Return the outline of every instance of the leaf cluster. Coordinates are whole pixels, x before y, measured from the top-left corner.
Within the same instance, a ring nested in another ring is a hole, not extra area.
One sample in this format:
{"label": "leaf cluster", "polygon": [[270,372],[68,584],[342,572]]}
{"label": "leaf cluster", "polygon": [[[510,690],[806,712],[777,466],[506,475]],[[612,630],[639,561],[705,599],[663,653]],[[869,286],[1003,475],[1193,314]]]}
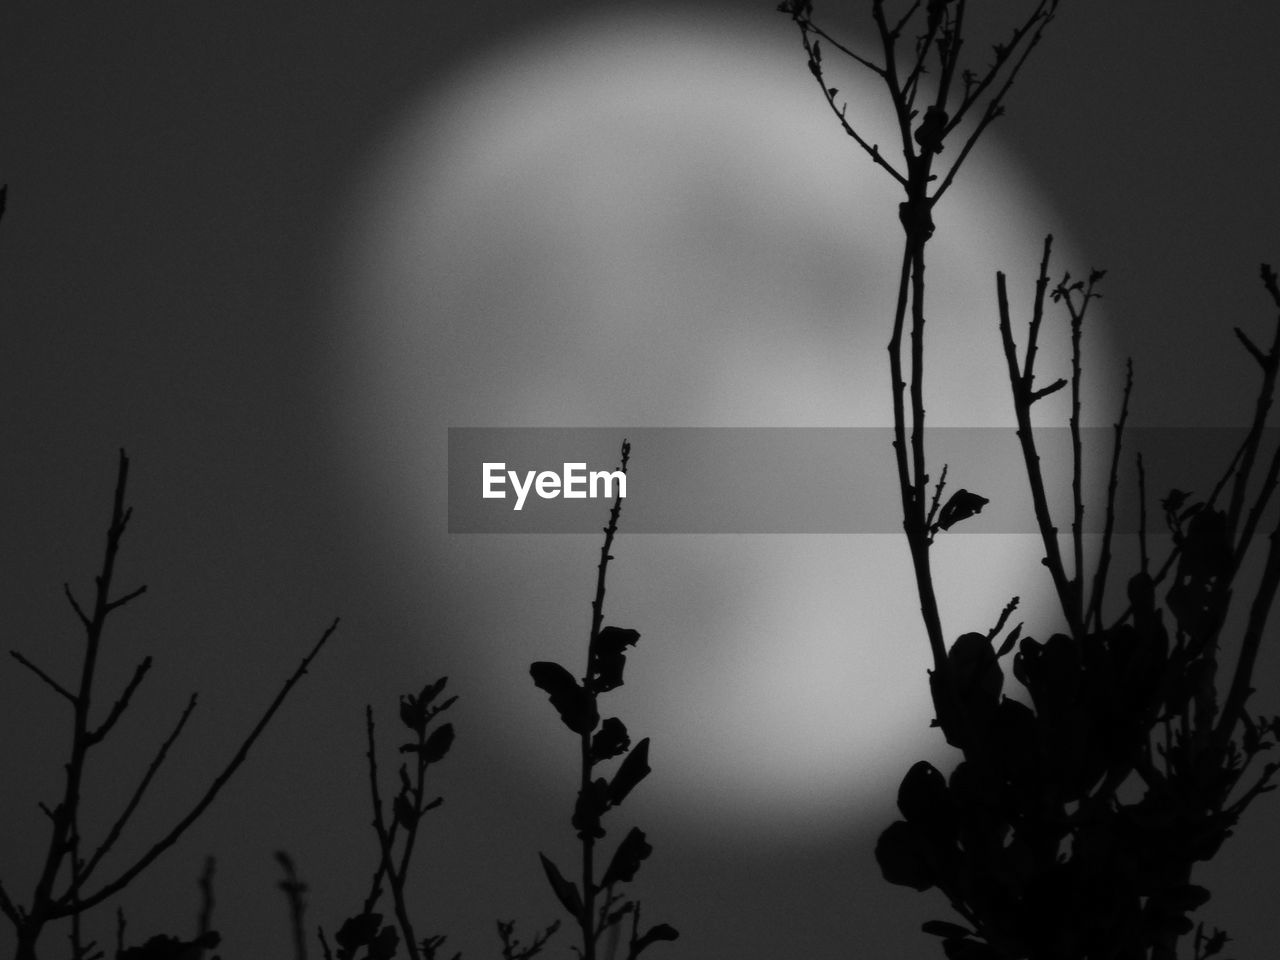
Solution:
{"label": "leaf cluster", "polygon": [[[996,647],[996,637],[1015,604],[1009,604],[993,632],[964,634],[949,648],[945,668],[930,673],[937,725],[964,757],[948,778],[924,761],[913,766],[901,784],[897,803],[903,818],[883,831],[875,852],[886,880],[920,890],[940,888],[967,926],[940,920],[925,924],[951,958],[1079,957],[1124,960],[1171,956],[1178,939],[1195,931],[1196,957],[1214,957],[1228,941],[1222,930],[1206,935],[1190,916],[1210,899],[1210,891],[1191,880],[1195,864],[1214,858],[1252,800],[1271,790],[1280,762],[1253,769],[1259,756],[1280,742],[1280,717],[1254,717],[1244,707],[1269,604],[1280,586],[1280,526],[1273,530],[1225,700],[1220,702],[1221,643],[1244,556],[1275,490],[1280,451],[1275,452],[1260,484],[1250,484],[1280,359],[1280,320],[1271,351],[1258,353],[1263,370],[1260,400],[1245,441],[1211,494],[1202,500],[1175,488],[1159,504],[1174,548],[1158,572],[1150,571],[1144,519],[1140,569],[1128,578],[1124,614],[1105,625],[1102,601],[1112,533],[1117,469],[1132,377],[1130,372],[1113,452],[1102,558],[1086,603],[1079,518],[1079,328],[1101,270],[1084,283],[1063,278],[1052,298],[1068,307],[1073,332],[1072,425],[1076,479],[1071,539],[1075,570],[1069,570],[1048,512],[1028,410],[1047,391],[1034,389],[1032,360],[1047,280],[1047,241],[1025,365],[1017,363],[1001,276],[1002,323],[1024,454],[1050,570],[1070,629],[1040,641],[1013,629]],[[1005,660],[1010,667],[1026,698],[1007,696]],[[1139,458],[1140,498],[1146,486]]]}

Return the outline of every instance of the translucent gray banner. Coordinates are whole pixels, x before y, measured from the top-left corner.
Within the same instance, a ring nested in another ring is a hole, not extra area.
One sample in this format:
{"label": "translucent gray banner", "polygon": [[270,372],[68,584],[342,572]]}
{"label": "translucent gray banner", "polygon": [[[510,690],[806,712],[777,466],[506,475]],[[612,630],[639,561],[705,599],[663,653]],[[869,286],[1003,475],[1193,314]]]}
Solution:
{"label": "translucent gray banner", "polygon": [[[622,480],[616,473],[624,437],[633,447],[625,484],[622,526],[626,533],[773,534],[879,534],[900,532],[902,512],[890,428],[450,428],[448,432],[448,528],[450,533],[595,533],[603,527]],[[933,428],[926,431],[931,490],[945,463],[948,467],[942,503],[962,488],[987,499],[980,513],[952,526],[951,533],[1037,533],[1020,445],[1013,428]],[[1245,428],[1161,428],[1126,430],[1116,502],[1116,533],[1137,533],[1139,523],[1135,457],[1141,452],[1146,470],[1148,525],[1153,534],[1164,530],[1159,501],[1174,487],[1204,498],[1210,493],[1245,437]],[[1112,428],[1083,428],[1084,531],[1102,533],[1114,432]],[[1065,534],[1071,523],[1071,436],[1066,427],[1037,430],[1036,440],[1056,525]],[[1268,430],[1263,449],[1269,459],[1278,431]]]}

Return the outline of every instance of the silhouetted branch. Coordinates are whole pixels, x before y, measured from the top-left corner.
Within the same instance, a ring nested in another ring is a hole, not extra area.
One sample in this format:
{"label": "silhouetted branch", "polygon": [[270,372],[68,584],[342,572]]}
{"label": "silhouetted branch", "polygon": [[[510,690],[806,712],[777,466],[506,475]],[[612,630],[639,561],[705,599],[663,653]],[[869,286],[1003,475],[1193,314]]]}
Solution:
{"label": "silhouetted branch", "polygon": [[1044,31],[1056,12],[1059,0],[1041,0],[1034,11],[1023,25],[1015,30],[1012,38],[1006,47],[998,47],[996,61],[984,77],[968,90],[945,132],[949,132],[961,123],[970,110],[976,105],[1007,63],[1015,49],[1020,49],[1020,54],[998,92],[988,101],[981,118],[966,140],[957,158],[949,169],[934,194],[935,200],[943,195],[952,184],[961,166],[988,126],[1004,112],[1003,102],[1030,54],[1039,43]]}
{"label": "silhouetted branch", "polygon": [[82,625],[87,629],[92,625],[89,618],[84,612],[75,597],[69,585],[64,582],[64,595],[73,609]]}
{"label": "silhouetted branch", "polygon": [[169,750],[177,740],[194,710],[197,703],[197,694],[191,694],[187,704],[170,734],[162,743],[128,801],[83,870],[81,876],[81,883],[85,882],[103,858],[115,844],[140,803],[143,796],[165,760]]}
{"label": "silhouetted branch", "polygon": [[1002,610],[995,624],[986,635],[989,640],[993,640],[1001,632],[1009,618],[1019,605],[1020,598],[1016,596],[1011,598]]}
{"label": "silhouetted branch", "polygon": [[404,896],[404,876],[398,875],[392,860],[392,847],[397,819],[389,829],[385,821],[378,779],[372,705],[366,705],[367,758],[374,819],[373,824],[379,843],[382,875],[386,876],[392,896],[394,908],[404,941],[411,960],[419,960],[418,946],[408,914]]}
{"label": "silhouetted branch", "polygon": [[1048,283],[1048,261],[1052,238],[1046,237],[1036,290],[1035,306],[1029,332],[1024,365],[1019,373],[1017,348],[1013,337],[1005,274],[997,272],[997,293],[1000,331],[1013,395],[1018,437],[1022,452],[1037,524],[1046,553],[1045,564],[1049,570],[1064,613],[1068,618],[1073,635],[1080,636],[1083,630],[1073,592],[1072,580],[1067,576],[1047,499],[1046,490],[1030,419],[1031,385],[1033,381],[1035,348],[1043,312],[1043,293]]}
{"label": "silhouetted branch", "polygon": [[107,717],[99,727],[88,734],[88,743],[94,744],[102,741],[127,708],[132,696],[152,666],[152,658],[148,655],[137,666],[133,675],[120,696],[113,705]]}
{"label": "silhouetted branch", "polygon": [[304,895],[309,887],[299,879],[292,858],[284,851],[276,851],[275,858],[284,871],[285,877],[277,886],[283,891],[288,901],[290,916],[290,926],[294,947],[294,960],[306,960],[307,956],[303,923],[306,905]]}
{"label": "silhouetted branch", "polygon": [[[292,689],[307,671],[311,663],[337,628],[340,619],[335,618],[284,684],[255,726],[220,774],[215,779],[189,813],[185,816],[130,867],[93,894],[81,899],[81,909],[89,909],[120,891],[170,847],[204,812],[242,764],[252,746],[259,738]],[[56,917],[69,915],[65,895],[57,901],[51,916]]]}
{"label": "silhouetted branch", "polygon": [[[1133,386],[1133,366],[1131,357],[1126,363],[1126,377],[1119,416],[1114,426],[1114,439],[1108,475],[1108,484],[1101,549],[1092,587],[1089,607],[1084,618],[1085,624],[1093,623],[1095,629],[1102,629],[1102,611],[1111,558],[1111,550],[1115,521],[1115,506],[1118,489],[1119,469],[1124,433]],[[1147,569],[1145,550],[1145,531],[1142,535],[1142,561],[1141,572],[1146,575]]]}
{"label": "silhouetted branch", "polygon": [[65,698],[74,706],[76,702],[75,696],[27,658],[20,651],[11,650],[10,655],[19,663],[32,672],[58,694]]}
{"label": "silhouetted branch", "polygon": [[[580,681],[561,664],[542,660],[530,665],[530,674],[536,686],[545,691],[565,726],[580,738],[580,771],[578,791],[571,822],[579,837],[581,854],[579,882],[569,880],[546,854],[539,854],[542,867],[555,897],[580,928],[582,946],[574,948],[581,960],[597,960],[597,943],[605,932],[616,927],[635,904],[629,900],[614,910],[621,897],[614,893],[615,884],[630,882],[652,850],[643,831],[633,827],[617,846],[600,879],[596,878],[594,855],[597,842],[607,836],[602,817],[622,803],[636,785],[649,774],[649,738],[643,738],[633,746],[624,722],[615,716],[601,720],[598,696],[622,685],[627,649],[640,639],[638,631],[603,625],[603,609],[610,552],[617,531],[622,499],[620,490],[611,509],[598,564],[585,671]],[[678,938],[675,930],[661,924],[643,944]],[[600,763],[623,757],[611,778],[593,776]],[[625,474],[629,461],[630,443],[622,441],[620,470]]]}
{"label": "silhouetted branch", "polygon": [[212,856],[207,856],[198,883],[200,894],[200,907],[197,917],[197,937],[203,937],[212,931],[212,919],[215,902],[213,883],[216,867],[216,859]]}

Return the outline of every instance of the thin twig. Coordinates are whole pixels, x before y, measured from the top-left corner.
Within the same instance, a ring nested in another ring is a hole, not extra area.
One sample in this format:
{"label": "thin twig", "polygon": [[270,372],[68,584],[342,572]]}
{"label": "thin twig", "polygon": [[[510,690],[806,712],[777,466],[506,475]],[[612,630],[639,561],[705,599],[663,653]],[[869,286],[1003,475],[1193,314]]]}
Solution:
{"label": "thin twig", "polygon": [[285,872],[285,877],[278,885],[287,898],[290,915],[290,925],[294,946],[294,960],[306,960],[307,956],[305,934],[303,925],[306,905],[304,895],[308,888],[299,878],[292,858],[284,851],[276,851],[275,858]]}
{"label": "thin twig", "polygon": [[1139,494],[1139,536],[1140,558],[1140,570],[1143,575],[1149,575],[1149,557],[1147,539],[1147,519],[1145,469],[1141,452],[1137,456],[1137,467]]}
{"label": "thin twig", "polygon": [[1037,288],[1036,309],[1033,317],[1026,364],[1022,373],[1018,372],[1017,349],[1013,337],[1005,274],[997,272],[997,290],[1001,333],[1014,399],[1015,412],[1018,425],[1017,433],[1022,451],[1036,519],[1046,554],[1044,561],[1049,570],[1073,636],[1080,637],[1083,631],[1072,597],[1072,585],[1066,574],[1054,525],[1048,506],[1045,486],[1030,420],[1029,387],[1034,370],[1030,362],[1034,355],[1034,345],[1042,309],[1042,287],[1047,284],[1047,265],[1050,242],[1047,238]]}
{"label": "thin twig", "polygon": [[[1036,9],[1015,33],[1006,48],[1007,53],[1003,58],[999,57],[985,76],[968,91],[947,126],[946,133],[956,128],[993,82],[1016,48],[1021,47],[1021,54],[1009,72],[1000,90],[991,97],[978,123],[970,134],[933,196],[936,201],[949,189],[965,160],[990,123],[1003,114],[1003,102],[1026,61],[1039,42],[1045,29],[1052,20],[1059,0],[1041,0]],[[1027,35],[1035,28],[1028,41]]]}
{"label": "thin twig", "polygon": [[[619,488],[606,525],[598,565],[595,591],[591,606],[592,612],[586,671],[583,677],[583,689],[590,692],[592,688],[593,662],[603,624],[608,564],[612,557],[610,550],[617,532],[622,503],[621,487]],[[583,960],[595,960],[597,934],[592,928],[596,889],[594,877],[594,853],[595,837],[590,829],[580,831],[581,847],[582,912],[579,919],[583,940]],[[591,745],[592,731],[585,728],[580,736],[580,774],[579,797],[587,797],[591,788],[593,764]],[[631,449],[630,443],[624,439],[621,446],[620,471],[626,475]]]}
{"label": "thin twig", "polygon": [[200,908],[197,920],[197,937],[203,937],[212,930],[212,919],[215,902],[213,882],[216,868],[216,859],[212,856],[207,856],[198,883],[200,894]]}
{"label": "thin twig", "polygon": [[[87,910],[109,898],[122,889],[174,844],[177,840],[205,811],[243,763],[249,752],[294,687],[305,674],[311,663],[335,631],[340,621],[335,618],[284,684],[264,713],[223,770],[213,781],[193,808],[166,834],[142,855],[134,864],[92,895],[82,899],[81,908]],[[50,917],[54,918],[69,915],[65,898],[59,898]]]}
{"label": "thin twig", "polygon": [[[1114,425],[1114,438],[1110,465],[1102,542],[1088,609],[1084,619],[1085,625],[1092,621],[1097,629],[1101,629],[1103,603],[1111,557],[1111,547],[1115,522],[1115,505],[1118,488],[1119,466],[1125,428],[1133,386],[1133,365],[1130,357],[1126,365],[1126,378],[1118,421]],[[1142,572],[1146,574],[1145,533],[1143,539],[1143,559]]]}
{"label": "thin twig", "polygon": [[1264,633],[1271,605],[1280,586],[1280,525],[1270,533],[1270,544],[1263,572],[1255,593],[1231,685],[1214,734],[1215,746],[1222,751],[1230,739],[1252,689],[1251,684],[1252,672]]}
{"label": "thin twig", "polygon": [[988,640],[994,640],[1003,628],[1011,615],[1017,608],[1020,602],[1020,597],[1014,596],[1005,606],[999,616],[996,623],[987,634]]}
{"label": "thin twig", "polygon": [[403,876],[397,875],[391,856],[394,827],[398,820],[393,821],[392,828],[388,829],[384,818],[377,771],[374,719],[371,705],[366,705],[367,758],[374,818],[373,824],[379,841],[382,865],[381,871],[387,878],[393,901],[393,906],[405,945],[411,960],[420,960],[420,955],[404,897]]}
{"label": "thin twig", "polygon": [[90,744],[95,744],[102,741],[112,728],[126,709],[133,695],[152,666],[152,658],[148,655],[137,666],[133,675],[120,696],[113,705],[107,717],[96,730],[89,732],[88,739]]}
{"label": "thin twig", "polygon": [[88,862],[81,875],[82,883],[86,880],[117,841],[137,808],[143,796],[162,765],[172,745],[176,742],[197,704],[197,695],[192,693],[186,706],[168,737],[164,740],[124,808]]}
{"label": "thin twig", "polygon": [[75,696],[17,650],[11,650],[10,655],[19,663],[31,671],[57,693],[66,699],[74,706],[76,700]]}

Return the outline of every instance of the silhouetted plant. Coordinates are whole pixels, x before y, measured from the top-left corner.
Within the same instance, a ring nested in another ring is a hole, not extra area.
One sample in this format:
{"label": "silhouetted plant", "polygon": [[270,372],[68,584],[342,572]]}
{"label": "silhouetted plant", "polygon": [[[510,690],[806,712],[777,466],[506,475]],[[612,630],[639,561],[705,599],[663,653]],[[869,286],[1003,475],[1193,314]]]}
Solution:
{"label": "silhouetted plant", "polygon": [[[424,685],[419,692],[400,696],[399,719],[413,738],[399,747],[399,752],[413,757],[412,765],[401,763],[398,772],[398,789],[388,813],[383,804],[377,762],[373,707],[366,705],[366,751],[374,830],[379,851],[369,891],[359,911],[346,919],[334,936],[336,950],[331,947],[322,929],[317,932],[325,960],[393,960],[402,946],[411,960],[443,960],[447,936],[437,934],[420,937],[415,933],[406,896],[406,886],[423,816],[443,803],[443,796],[426,799],[426,776],[428,769],[443,760],[454,743],[455,733],[452,723],[432,723],[458,700],[456,695],[439,700],[448,682],[447,676]],[[497,922],[503,960],[528,960],[538,953],[560,925],[556,921],[524,946],[514,935],[514,922]],[[294,894],[298,883],[290,865],[286,865],[287,877],[282,886],[290,896],[291,917],[295,931],[299,929],[300,915]],[[376,909],[383,894],[390,891],[394,921],[384,923],[384,914]],[[305,952],[295,946],[297,960],[305,960]],[[448,960],[459,960],[462,954],[454,952]]]}
{"label": "silhouetted plant", "polygon": [[[446,938],[442,936],[428,936],[420,941],[416,938],[406,902],[405,887],[422,817],[444,802],[441,796],[425,800],[426,770],[443,759],[453,744],[455,733],[451,722],[431,726],[436,717],[456,703],[456,695],[436,702],[447,683],[447,677],[425,684],[417,694],[407,694],[400,697],[399,718],[413,737],[398,750],[412,757],[413,770],[403,762],[398,769],[398,788],[388,818],[381,796],[377,763],[373,706],[366,705],[367,763],[378,858],[369,889],[360,912],[348,918],[334,936],[338,950],[332,952],[321,930],[320,939],[326,960],[391,960],[402,941],[411,960],[436,957]],[[389,890],[396,924],[383,924],[383,914],[375,910],[385,888]]]}
{"label": "silhouetted plant", "polygon": [[[52,807],[39,803],[50,824],[50,839],[34,886],[26,905],[14,900],[0,883],[0,912],[13,924],[16,935],[15,960],[35,960],[38,940],[50,922],[69,920],[71,960],[94,960],[104,953],[83,934],[82,915],[124,890],[131,882],[155,863],[201,816],[238,769],[281,705],[339,624],[334,619],[280,690],[220,773],[186,814],[132,862],[91,887],[102,865],[125,830],[195,708],[198,699],[193,693],[171,732],[159,746],[129,798],[102,838],[92,842],[81,833],[86,801],[83,790],[85,772],[92,751],[106,739],[130,705],[152,665],[150,656],[144,658],[104,716],[94,720],[95,681],[109,616],[145,594],[145,585],[119,595],[112,590],[117,556],[133,510],[125,504],[129,461],[123,449],[119,455],[112,509],[101,568],[95,579],[94,601],[86,610],[66,583],[63,592],[84,633],[84,652],[78,677],[73,687],[65,686],[21,652],[11,649],[11,656],[71,706],[72,722],[62,795]],[[117,952],[123,957],[156,958],[184,943],[161,934],[140,947],[125,949],[121,940]],[[201,948],[217,944],[218,934],[201,929],[194,944]]]}
{"label": "silhouetted plant", "polygon": [[[1116,481],[1132,375],[1127,382],[1112,453],[1103,544],[1090,589],[1084,574],[1079,485],[1079,330],[1100,273],[1083,282],[1064,277],[1050,296],[1067,307],[1073,332],[1073,566],[1068,570],[1046,501],[1029,414],[1031,404],[1067,381],[1036,391],[1033,362],[1018,364],[1002,274],[998,279],[1002,332],[1011,373],[1023,451],[1049,570],[1070,629],[1041,642],[1012,630],[996,650],[996,632],[963,635],[949,651],[960,707],[951,715],[935,697],[942,732],[965,756],[948,781],[927,762],[912,767],[898,795],[903,817],[883,834],[876,852],[887,879],[922,889],[939,886],[972,929],[938,921],[927,928],[943,937],[950,956],[1175,958],[1178,939],[1195,930],[1195,957],[1213,957],[1227,942],[1224,932],[1204,933],[1189,917],[1211,894],[1190,880],[1195,863],[1213,858],[1249,804],[1271,786],[1280,765],[1272,761],[1244,781],[1258,756],[1278,742],[1280,717],[1252,717],[1245,709],[1267,612],[1280,584],[1280,531],[1275,531],[1247,618],[1226,701],[1220,706],[1215,679],[1222,663],[1220,642],[1244,557],[1275,489],[1280,453],[1274,454],[1259,487],[1249,492],[1280,357],[1280,322],[1270,351],[1250,350],[1264,370],[1260,398],[1244,443],[1212,493],[1200,502],[1175,489],[1161,503],[1174,548],[1158,572],[1151,572],[1143,522],[1140,570],[1128,580],[1127,609],[1107,626],[1102,602],[1111,549]],[[1024,356],[1033,356],[1048,284],[1047,241]],[[1002,695],[1004,676],[999,661],[1016,647],[1013,675],[1030,693],[1031,708]],[[1272,271],[1263,267],[1264,282],[1280,307]],[[1172,575],[1160,609],[1157,589]],[[1218,502],[1228,485],[1233,490],[1225,509]]]}
{"label": "silhouetted plant", "polygon": [[[539,856],[553,893],[581,930],[581,947],[574,948],[583,960],[597,960],[600,937],[613,930],[613,957],[624,920],[630,917],[630,930],[626,944],[626,960],[633,960],[654,942],[676,940],[678,932],[663,922],[640,931],[640,904],[617,891],[619,884],[629,883],[652,850],[644,832],[634,826],[618,844],[603,874],[596,879],[595,844],[607,835],[603,822],[605,814],[621,805],[633,788],[649,774],[647,737],[632,745],[625,723],[617,717],[600,718],[598,696],[622,686],[626,651],[640,639],[638,631],[604,625],[603,610],[608,563],[621,509],[620,491],[611,510],[598,564],[586,669],[580,682],[561,664],[548,661],[534,662],[529,669],[535,684],[548,694],[563,723],[580,739],[580,782],[571,822],[580,840],[580,881],[569,880],[545,853]],[[599,764],[624,757],[610,779],[594,775]],[[621,452],[621,472],[627,471],[631,445],[624,440]]]}
{"label": "silhouetted plant", "polygon": [[[977,72],[963,65],[966,0],[915,0],[892,23],[883,0],[872,0],[871,18],[879,46],[879,62],[853,51],[814,21],[811,0],[785,0],[777,7],[798,26],[810,69],[843,129],[869,157],[901,186],[905,198],[899,205],[899,219],[904,231],[903,254],[889,348],[894,417],[894,451],[906,535],[940,696],[953,699],[945,642],[931,571],[930,546],[942,515],[971,516],[982,507],[967,491],[958,491],[938,513],[942,487],[941,480],[930,499],[924,431],[925,250],[934,231],[933,208],[952,185],[959,170],[984,132],[1004,111],[1004,101],[1023,65],[1057,11],[1058,0],[1039,0],[1003,43],[994,44],[990,63]],[[826,80],[821,42],[883,81],[892,107],[904,166],[902,170],[847,119],[847,102],[836,103],[840,90]],[[933,169],[951,135],[964,128],[964,138],[940,181]],[[907,29],[919,31],[904,61],[900,43]],[[927,73],[937,87],[927,103],[923,83]],[[910,312],[909,349],[904,345]]]}
{"label": "silhouetted plant", "polygon": [[[1251,717],[1245,706],[1269,607],[1280,585],[1280,526],[1273,530],[1262,573],[1252,599],[1225,703],[1218,703],[1219,652],[1238,575],[1280,475],[1280,449],[1274,455],[1259,486],[1254,475],[1280,363],[1280,321],[1269,352],[1235,332],[1262,370],[1262,384],[1246,439],[1210,497],[1194,503],[1176,489],[1161,503],[1175,548],[1157,574],[1150,571],[1143,504],[1140,569],[1128,582],[1128,608],[1106,626],[1103,601],[1109,572],[1122,439],[1132,385],[1131,366],[1112,452],[1101,556],[1091,577],[1086,575],[1082,533],[1081,331],[1101,270],[1082,281],[1065,276],[1049,295],[1049,239],[1045,244],[1024,355],[1017,356],[1003,274],[997,274],[1000,326],[1027,476],[1048,570],[1068,629],[1042,642],[1021,635],[1021,624],[1001,636],[1018,600],[1009,602],[991,631],[961,635],[948,650],[943,637],[928,555],[935,535],[980,510],[987,500],[962,489],[941,506],[945,467],[930,499],[923,437],[924,250],[933,232],[932,210],[986,126],[1002,112],[1002,99],[1058,6],[1050,0],[1038,3],[980,75],[960,68],[967,5],[963,0],[912,3],[891,26],[883,1],[870,5],[882,56],[877,63],[837,42],[812,20],[812,4],[798,1],[780,5],[799,26],[811,69],[847,133],[902,185],[903,263],[890,347],[896,460],[906,534],[934,665],[929,677],[937,725],[964,757],[949,778],[924,761],[910,768],[897,797],[904,818],[884,831],[875,851],[886,880],[920,889],[941,888],[966,925],[940,920],[925,924],[952,960],[1103,958],[1173,960],[1180,937],[1193,931],[1196,958],[1219,954],[1228,938],[1188,918],[1210,895],[1190,880],[1194,863],[1213,857],[1251,800],[1267,790],[1280,765],[1271,762],[1238,791],[1252,762],[1280,738],[1280,718]],[[903,174],[848,122],[823,71],[820,39],[881,78],[889,91],[907,169]],[[1029,412],[1032,404],[1071,385],[1072,512],[1069,566],[1050,512]],[[1034,362],[1047,294],[1070,315],[1072,374],[1037,389]],[[932,161],[965,117],[986,100],[947,173],[935,189]],[[1016,649],[1011,669],[1030,695],[1031,707],[1004,695],[1003,659]],[[936,67],[936,93],[913,130],[926,64]],[[913,51],[901,65],[898,43],[905,28],[917,31]],[[1275,273],[1263,266],[1263,285],[1280,308]],[[907,375],[903,340],[908,310],[912,319]],[[1156,591],[1173,571],[1161,610]],[[1138,460],[1140,496],[1145,499],[1144,475]],[[964,92],[951,103],[957,80]]]}

